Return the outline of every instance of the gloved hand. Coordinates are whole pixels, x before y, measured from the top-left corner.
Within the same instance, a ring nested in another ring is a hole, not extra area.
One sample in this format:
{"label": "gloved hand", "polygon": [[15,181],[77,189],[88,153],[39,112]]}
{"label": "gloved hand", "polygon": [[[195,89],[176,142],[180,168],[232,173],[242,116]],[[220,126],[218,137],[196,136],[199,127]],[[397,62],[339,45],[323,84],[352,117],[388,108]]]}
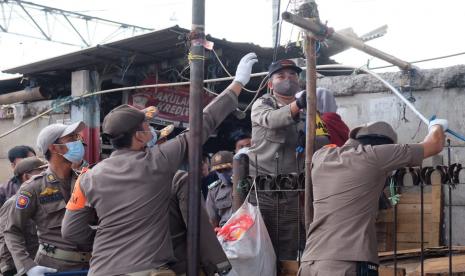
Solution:
{"label": "gloved hand", "polygon": [[257,55],[254,53],[249,53],[242,58],[238,64],[234,80],[235,81],[239,83],[243,86],[244,86],[249,82],[252,69],[253,65],[254,64],[258,62]]}
{"label": "gloved hand", "polygon": [[445,131],[448,129],[448,121],[445,119],[433,119],[435,120],[431,120],[428,125],[428,130],[430,131],[432,126],[437,125],[441,125],[444,132]]}
{"label": "gloved hand", "polygon": [[149,106],[142,110],[143,113],[144,111],[147,120],[150,120],[157,116],[159,112],[158,108],[154,106]]}
{"label": "gloved hand", "polygon": [[299,108],[299,109],[303,109],[307,107],[306,92],[307,91],[301,91],[296,94],[296,103]]}
{"label": "gloved hand", "polygon": [[28,275],[26,276],[44,276],[45,273],[56,273],[57,271],[57,269],[41,266],[37,265],[39,266],[35,266],[28,270],[26,274]]}

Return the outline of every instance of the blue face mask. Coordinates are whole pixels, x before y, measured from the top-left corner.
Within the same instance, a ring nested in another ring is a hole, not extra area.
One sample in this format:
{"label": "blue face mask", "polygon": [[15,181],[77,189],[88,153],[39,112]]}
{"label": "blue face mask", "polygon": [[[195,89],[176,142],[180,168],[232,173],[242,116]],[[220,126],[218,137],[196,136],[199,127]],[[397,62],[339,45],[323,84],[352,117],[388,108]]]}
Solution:
{"label": "blue face mask", "polygon": [[152,139],[147,143],[147,147],[150,148],[154,147],[156,145],[158,138],[158,137],[157,133],[153,127],[150,127],[150,130],[152,135]]}
{"label": "blue face mask", "polygon": [[81,141],[72,141],[74,142],[69,142],[65,144],[68,148],[68,152],[62,156],[64,157],[64,158],[73,163],[79,163],[83,160],[85,151],[84,147]]}

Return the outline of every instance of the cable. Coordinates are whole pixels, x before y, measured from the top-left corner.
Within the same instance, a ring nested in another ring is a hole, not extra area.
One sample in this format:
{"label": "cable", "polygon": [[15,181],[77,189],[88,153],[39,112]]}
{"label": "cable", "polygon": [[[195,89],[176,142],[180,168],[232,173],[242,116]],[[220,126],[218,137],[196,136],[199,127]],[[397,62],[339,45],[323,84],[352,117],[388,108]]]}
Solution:
{"label": "cable", "polygon": [[[110,89],[89,93],[62,103],[55,106],[30,119],[14,128],[0,135],[0,139],[23,127],[58,108],[70,103],[93,96],[116,92],[130,90],[146,88],[168,87],[189,85],[191,83],[187,81],[185,82],[169,83],[161,84],[143,85]],[[355,72],[360,71],[367,73],[371,75],[380,81],[398,96],[427,126],[429,122],[417,109],[394,87],[375,73],[369,70],[360,67],[341,65],[318,65],[316,70],[335,69],[344,69],[346,70],[350,68]],[[258,97],[259,93],[265,86],[264,84],[268,77],[265,77],[260,84],[256,94],[253,99],[245,109],[238,111],[246,112],[253,104]],[[204,83],[218,82],[222,81],[233,80],[234,76],[221,78],[204,80]],[[447,132],[460,140],[465,141],[465,136],[462,135],[452,130],[448,129]],[[268,72],[252,73],[250,78],[257,77],[267,76]],[[207,89],[204,89],[210,93],[217,94]]]}
{"label": "cable", "polygon": [[[212,51],[214,54],[220,65],[229,77],[233,77],[231,73],[226,69],[225,65],[224,65],[214,49],[212,49]],[[259,87],[256,91],[250,90],[244,87],[243,86],[243,90],[253,93],[257,93],[265,87],[262,87],[263,81],[262,82],[259,86]]]}
{"label": "cable", "polygon": [[[408,63],[412,64],[425,62],[430,61],[438,60],[452,57],[457,56],[464,55],[465,53],[465,52],[461,52],[457,53],[448,55],[431,58],[420,60],[409,62]],[[398,67],[394,65],[387,65],[386,66],[382,66],[370,68],[368,69],[372,70],[381,69],[393,67]]]}

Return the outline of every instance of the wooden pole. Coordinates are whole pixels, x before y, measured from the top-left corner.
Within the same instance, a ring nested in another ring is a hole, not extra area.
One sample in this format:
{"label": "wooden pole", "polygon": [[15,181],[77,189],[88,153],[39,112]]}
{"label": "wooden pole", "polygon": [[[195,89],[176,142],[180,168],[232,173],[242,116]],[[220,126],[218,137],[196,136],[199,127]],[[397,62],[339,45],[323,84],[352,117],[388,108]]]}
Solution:
{"label": "wooden pole", "polygon": [[328,39],[347,45],[385,61],[397,66],[403,70],[408,70],[412,69],[411,64],[366,44],[364,42],[347,36],[336,32],[329,32],[329,28],[320,24],[310,21],[302,17],[285,11],[282,15],[283,20],[300,27],[316,35],[327,36]]}
{"label": "wooden pole", "polygon": [[306,125],[306,133],[305,170],[305,224],[306,230],[307,232],[313,219],[313,191],[311,179],[311,169],[316,130],[316,61],[315,40],[308,31],[306,34],[305,52],[306,58],[306,84],[307,102]]}

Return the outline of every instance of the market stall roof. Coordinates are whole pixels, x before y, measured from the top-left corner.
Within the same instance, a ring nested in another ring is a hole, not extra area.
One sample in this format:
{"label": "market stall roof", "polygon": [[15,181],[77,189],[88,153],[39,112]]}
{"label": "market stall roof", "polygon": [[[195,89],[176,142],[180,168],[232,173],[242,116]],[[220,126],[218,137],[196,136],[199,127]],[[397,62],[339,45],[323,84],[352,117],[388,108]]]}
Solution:
{"label": "market stall roof", "polygon": [[[48,73],[56,71],[72,71],[93,66],[98,66],[109,63],[116,64],[121,63],[126,59],[131,57],[133,65],[152,63],[163,61],[169,58],[173,58],[186,56],[188,51],[187,38],[190,31],[178,26],[171,27],[118,41],[87,48],[82,50],[36,62],[8,69],[3,71],[5,73],[29,75],[33,74]],[[252,51],[257,53],[257,55],[266,58],[272,58],[273,54],[273,48],[264,48],[251,43],[237,43],[207,36],[207,39],[215,43],[215,48],[220,48],[232,50],[239,55]],[[288,56],[293,54],[284,51],[282,47],[279,54]]]}

